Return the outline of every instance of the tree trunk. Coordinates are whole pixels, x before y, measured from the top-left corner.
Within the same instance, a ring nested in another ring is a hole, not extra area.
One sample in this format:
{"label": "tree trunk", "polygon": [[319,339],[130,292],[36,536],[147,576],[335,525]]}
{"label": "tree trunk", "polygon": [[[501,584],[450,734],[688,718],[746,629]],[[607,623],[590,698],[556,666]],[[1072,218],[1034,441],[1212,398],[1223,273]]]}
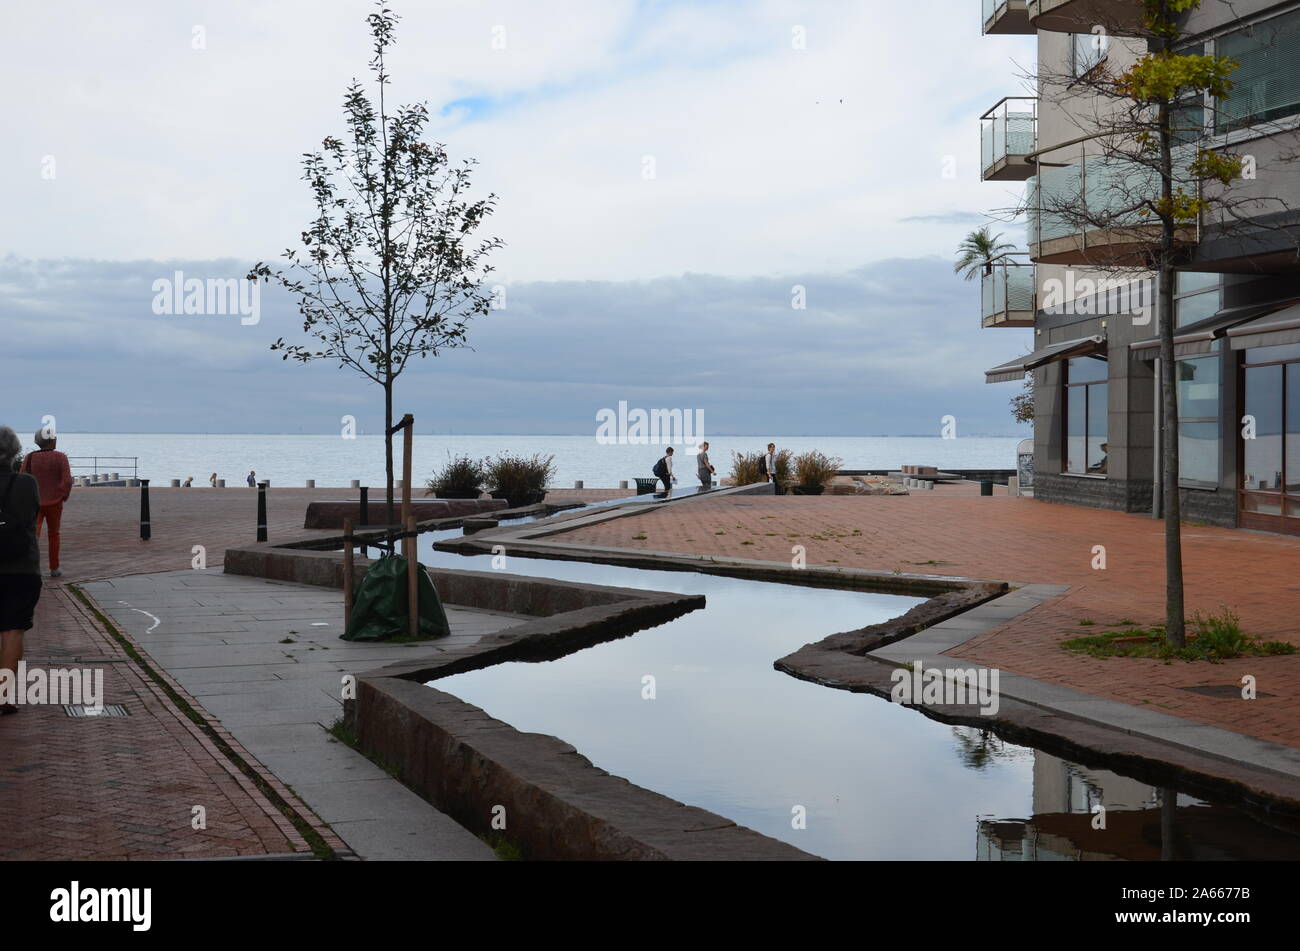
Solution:
{"label": "tree trunk", "polygon": [[392,431],[393,419],[393,387],[391,379],[386,382],[384,389],[385,397],[385,446],[386,468],[386,525],[393,526],[395,517],[394,506],[394,475],[393,452],[393,435]]}
{"label": "tree trunk", "polygon": [[1174,298],[1174,248],[1176,229],[1172,206],[1173,180],[1172,138],[1169,106],[1163,103],[1160,107],[1160,149],[1163,209],[1161,217],[1161,245],[1158,269],[1161,367],[1160,380],[1162,415],[1162,486],[1165,528],[1166,593],[1166,634],[1168,643],[1177,648],[1185,647],[1185,620],[1184,587],[1181,536],[1181,502],[1179,492],[1179,446],[1176,365],[1174,351],[1175,315]]}

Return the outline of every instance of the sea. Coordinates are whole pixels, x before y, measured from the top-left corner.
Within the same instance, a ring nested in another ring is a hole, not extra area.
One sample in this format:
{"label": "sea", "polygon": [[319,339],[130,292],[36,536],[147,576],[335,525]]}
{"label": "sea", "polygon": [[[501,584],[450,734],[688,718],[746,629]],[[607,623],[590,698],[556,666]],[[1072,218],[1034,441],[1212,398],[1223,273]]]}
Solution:
{"label": "sea", "polygon": [[[313,479],[318,487],[348,487],[354,479],[372,487],[384,484],[383,437],[372,434],[343,435],[60,433],[57,447],[71,458],[75,475],[105,473],[151,480],[156,487],[193,476],[195,486],[204,486],[213,472],[230,485],[243,485],[250,471],[273,486],[298,487]],[[552,487],[567,488],[581,480],[587,488],[617,488],[622,481],[648,476],[666,446],[600,443],[594,435],[415,435],[413,445],[413,483],[420,487],[449,459],[460,454],[478,458],[501,454],[554,456],[556,474]],[[949,439],[927,436],[734,436],[710,436],[710,460],[722,478],[730,472],[732,452],[761,452],[769,441],[798,453],[814,449],[842,460],[842,469],[896,469],[904,465],[928,465],[946,469],[1015,469],[1019,436],[959,436]],[[690,447],[677,445],[675,471],[693,480],[696,466]],[[401,437],[395,439],[395,476],[401,478]]]}

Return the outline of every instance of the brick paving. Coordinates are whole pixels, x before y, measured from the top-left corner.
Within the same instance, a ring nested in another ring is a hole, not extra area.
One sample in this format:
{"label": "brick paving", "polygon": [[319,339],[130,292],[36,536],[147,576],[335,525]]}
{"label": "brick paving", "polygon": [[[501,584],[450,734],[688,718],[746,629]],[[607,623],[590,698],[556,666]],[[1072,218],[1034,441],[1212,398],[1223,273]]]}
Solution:
{"label": "brick paving", "polygon": [[[1067,593],[949,652],[979,663],[1293,747],[1300,746],[1300,655],[1245,658],[1216,664],[1127,659],[1097,659],[1067,653],[1058,642],[1128,620],[1146,625],[1163,621],[1163,524],[1147,517],[1010,497],[980,498],[974,483],[900,497],[798,497],[742,496],[685,503],[552,536],[552,541],[780,561],[790,561],[792,545],[804,545],[808,564],[1013,581],[1070,585]],[[1300,539],[1188,524],[1184,531],[1188,611],[1214,612],[1226,605],[1239,614],[1247,632],[1300,645]],[[1261,697],[1251,701],[1190,693],[1187,687],[1239,685],[1244,674],[1256,676]],[[1093,569],[1094,546],[1105,546],[1106,570]],[[810,641],[831,632],[811,630]]]}
{"label": "brick paving", "polygon": [[[51,584],[42,595],[38,634],[28,638],[29,663],[46,668],[70,666],[75,657],[79,668],[104,670],[104,704],[123,704],[131,715],[120,718],[70,718],[56,705],[24,706],[17,715],[0,718],[0,843],[0,859],[135,859],[227,856],[310,852],[308,845],[292,825],[213,744],[123,653],[68,590]],[[194,806],[203,807],[206,829],[193,829]]]}
{"label": "brick paving", "polygon": [[[75,489],[63,516],[62,579],[46,579],[33,630],[25,637],[25,652],[32,667],[71,667],[76,657],[104,670],[104,703],[126,705],[129,717],[90,719],[69,718],[59,706],[26,706],[18,714],[0,719],[0,859],[142,859],[309,853],[308,843],[260,789],[129,658],[64,584],[191,568],[196,546],[204,546],[208,569],[220,570],[225,548],[256,542],[257,493],[249,488],[150,488],[152,539],[139,540],[139,488],[96,487]],[[308,501],[356,498],[354,489],[289,489],[268,490],[268,529],[271,540],[337,533],[305,531],[302,526]],[[203,715],[216,733],[337,850],[347,847],[241,745],[170,677],[157,670],[167,684]],[[550,498],[595,500],[628,493],[611,490],[555,490]],[[192,829],[192,808],[206,809],[206,829]]]}

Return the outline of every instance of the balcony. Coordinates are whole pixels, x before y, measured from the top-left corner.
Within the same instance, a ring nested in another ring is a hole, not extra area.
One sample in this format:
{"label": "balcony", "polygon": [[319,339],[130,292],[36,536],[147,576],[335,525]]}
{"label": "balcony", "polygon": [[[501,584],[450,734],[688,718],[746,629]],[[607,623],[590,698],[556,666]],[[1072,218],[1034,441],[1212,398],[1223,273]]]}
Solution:
{"label": "balcony", "polygon": [[1143,28],[1144,5],[1138,0],[1027,0],[1027,17],[1034,30],[1062,33],[1089,34],[1099,25],[1110,35],[1127,36],[1140,34]]}
{"label": "balcony", "polygon": [[[1027,200],[1030,257],[1035,263],[1086,266],[1146,267],[1150,264],[1149,257],[1160,241],[1160,223],[1140,212],[1145,198],[1159,193],[1159,178],[1152,169],[1110,156],[1084,155],[1076,145],[1073,162],[1047,162],[1042,155],[1036,156],[1040,174],[1030,179]],[[1197,228],[1182,228],[1175,236],[1176,244],[1187,247],[1197,242]],[[1183,152],[1189,161],[1193,152]]]}
{"label": "balcony", "polygon": [[1027,261],[1002,260],[986,268],[982,278],[982,301],[981,326],[985,328],[1006,327],[1033,327],[1036,308],[1035,266]]}
{"label": "balcony", "polygon": [[1026,181],[1036,173],[1036,166],[1027,161],[1026,156],[1035,151],[1037,135],[1037,99],[1033,97],[1006,97],[981,117],[981,168],[983,181]]}
{"label": "balcony", "polygon": [[1027,7],[1027,0],[983,0],[983,33],[987,35],[1036,35],[1036,29],[1030,24]]}

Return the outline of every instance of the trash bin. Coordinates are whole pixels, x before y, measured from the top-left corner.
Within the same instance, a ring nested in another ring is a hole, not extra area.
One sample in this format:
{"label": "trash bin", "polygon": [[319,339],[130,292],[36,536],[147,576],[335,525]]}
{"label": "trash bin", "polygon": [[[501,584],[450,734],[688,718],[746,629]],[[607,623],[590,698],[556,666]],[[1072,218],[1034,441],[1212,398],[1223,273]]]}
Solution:
{"label": "trash bin", "polygon": [[980,481],[980,492],[981,496],[992,496],[994,483],[988,480]]}

